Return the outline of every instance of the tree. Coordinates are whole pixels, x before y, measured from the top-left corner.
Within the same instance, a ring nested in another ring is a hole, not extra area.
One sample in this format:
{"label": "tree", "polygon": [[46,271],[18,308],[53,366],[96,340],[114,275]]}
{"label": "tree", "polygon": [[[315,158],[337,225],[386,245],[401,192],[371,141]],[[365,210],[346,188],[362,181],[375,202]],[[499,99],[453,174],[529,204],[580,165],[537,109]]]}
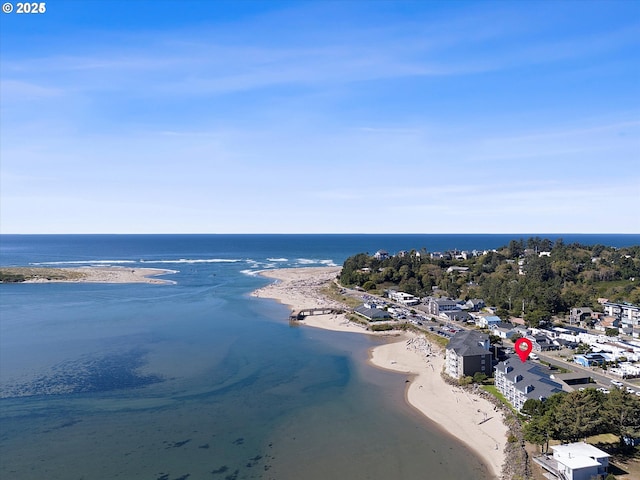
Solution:
{"label": "tree", "polygon": [[368,291],[376,289],[376,285],[375,283],[371,281],[368,281],[363,284],[363,289]]}
{"label": "tree", "polygon": [[587,389],[583,391],[575,391],[565,395],[562,401],[555,411],[555,419],[557,431],[555,438],[564,441],[575,442],[583,439],[589,436],[603,433],[606,429],[606,422],[600,411],[602,402],[601,393],[593,389]]}
{"label": "tree", "polygon": [[608,430],[612,433],[619,436],[620,440],[620,447],[625,448],[624,437],[627,436],[634,437],[640,434],[640,398],[620,388],[613,388],[603,403],[604,403],[604,416],[607,422]]}
{"label": "tree", "polygon": [[532,444],[540,446],[540,449],[544,452],[548,452],[549,441],[552,437],[553,431],[553,416],[550,411],[547,413],[533,418],[526,423],[524,427],[524,439]]}
{"label": "tree", "polygon": [[481,372],[476,372],[473,377],[473,382],[478,384],[482,383],[488,378],[487,375]]}

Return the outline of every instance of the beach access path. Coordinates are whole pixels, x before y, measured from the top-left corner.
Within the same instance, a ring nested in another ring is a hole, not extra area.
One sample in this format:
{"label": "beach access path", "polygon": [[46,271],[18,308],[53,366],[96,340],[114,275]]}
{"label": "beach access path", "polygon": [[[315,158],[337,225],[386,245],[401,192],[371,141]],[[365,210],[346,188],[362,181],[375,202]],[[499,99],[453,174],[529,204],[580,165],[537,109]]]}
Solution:
{"label": "beach access path", "polygon": [[[374,347],[370,352],[370,362],[375,366],[412,376],[406,391],[407,402],[447,432],[460,440],[482,458],[489,470],[499,479],[505,458],[504,450],[508,431],[502,420],[502,415],[488,400],[446,383],[441,375],[444,363],[444,351],[440,346],[430,343],[424,335],[408,332],[399,335],[395,331],[392,336],[399,341]],[[310,267],[263,271],[261,275],[276,281],[252,293],[255,297],[275,299],[295,310],[310,308],[345,308],[345,306],[323,295],[321,289],[336,277],[341,267]],[[307,316],[300,324],[337,331],[377,334],[366,330],[364,326],[351,322],[342,314]]]}

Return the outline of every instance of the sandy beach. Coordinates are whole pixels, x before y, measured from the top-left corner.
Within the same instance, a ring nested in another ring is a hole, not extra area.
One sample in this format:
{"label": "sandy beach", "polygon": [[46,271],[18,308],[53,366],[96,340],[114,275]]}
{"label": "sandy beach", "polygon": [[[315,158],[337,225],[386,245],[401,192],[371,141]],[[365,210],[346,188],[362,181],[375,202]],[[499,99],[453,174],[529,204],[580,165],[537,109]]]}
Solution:
{"label": "sandy beach", "polygon": [[[494,410],[494,406],[489,401],[446,383],[441,376],[444,360],[444,352],[440,346],[429,343],[424,336],[414,333],[403,333],[398,341],[373,348],[370,352],[370,361],[374,366],[414,376],[407,386],[406,397],[410,404],[449,433],[463,442],[482,458],[490,471],[499,479],[505,458],[504,451],[508,430],[502,421],[502,412]],[[319,289],[334,278],[339,271],[339,267],[268,270],[260,274],[266,277],[276,279],[273,283],[254,292],[252,296],[275,299],[295,310],[306,308],[331,307],[339,308],[343,305],[321,295]],[[343,315],[319,315],[308,317],[301,323],[312,327],[370,334],[362,325],[351,322]]]}
{"label": "sandy beach", "polygon": [[155,277],[176,272],[172,270],[148,268],[102,267],[56,268],[15,267],[3,267],[2,272],[17,275],[24,275],[27,279],[23,283],[129,283],[174,284],[174,281]]}

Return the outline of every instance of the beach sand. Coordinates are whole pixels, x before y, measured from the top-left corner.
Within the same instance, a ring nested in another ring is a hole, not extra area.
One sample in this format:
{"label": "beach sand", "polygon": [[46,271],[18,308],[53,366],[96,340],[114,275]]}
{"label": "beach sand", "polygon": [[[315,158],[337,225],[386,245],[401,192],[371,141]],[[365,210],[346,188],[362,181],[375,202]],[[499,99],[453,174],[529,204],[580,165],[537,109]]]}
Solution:
{"label": "beach sand", "polygon": [[54,268],[18,267],[2,267],[3,273],[23,275],[28,279],[21,283],[140,283],[163,284],[175,284],[172,280],[153,278],[158,276],[176,272],[174,270],[147,268],[105,267]]}
{"label": "beach sand", "polygon": [[[445,382],[441,375],[444,363],[444,352],[442,348],[429,342],[423,335],[409,332],[401,335],[399,341],[378,346],[370,350],[370,362],[377,367],[412,375],[412,379],[407,385],[406,398],[410,404],[449,433],[467,445],[482,458],[490,471],[499,479],[505,458],[504,451],[508,430],[502,421],[502,413],[486,400]],[[340,267],[305,268],[285,269],[264,271],[260,274],[277,281],[254,292],[252,296],[275,299],[295,310],[306,308],[331,307],[340,308],[345,306],[322,295],[319,289],[335,278]],[[361,325],[351,322],[343,315],[318,315],[306,317],[301,324],[324,329],[372,334]],[[396,339],[398,332],[392,332]]]}

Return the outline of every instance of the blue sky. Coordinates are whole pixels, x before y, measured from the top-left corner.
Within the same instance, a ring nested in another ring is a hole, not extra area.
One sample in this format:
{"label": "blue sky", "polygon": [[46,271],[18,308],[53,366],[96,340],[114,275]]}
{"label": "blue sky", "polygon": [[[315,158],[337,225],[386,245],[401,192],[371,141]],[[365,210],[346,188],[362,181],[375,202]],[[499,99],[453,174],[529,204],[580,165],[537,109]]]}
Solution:
{"label": "blue sky", "polygon": [[0,15],[0,233],[566,233],[571,232],[640,233],[640,3],[631,1],[419,1],[407,2],[375,1],[55,1],[47,1],[44,15]]}

